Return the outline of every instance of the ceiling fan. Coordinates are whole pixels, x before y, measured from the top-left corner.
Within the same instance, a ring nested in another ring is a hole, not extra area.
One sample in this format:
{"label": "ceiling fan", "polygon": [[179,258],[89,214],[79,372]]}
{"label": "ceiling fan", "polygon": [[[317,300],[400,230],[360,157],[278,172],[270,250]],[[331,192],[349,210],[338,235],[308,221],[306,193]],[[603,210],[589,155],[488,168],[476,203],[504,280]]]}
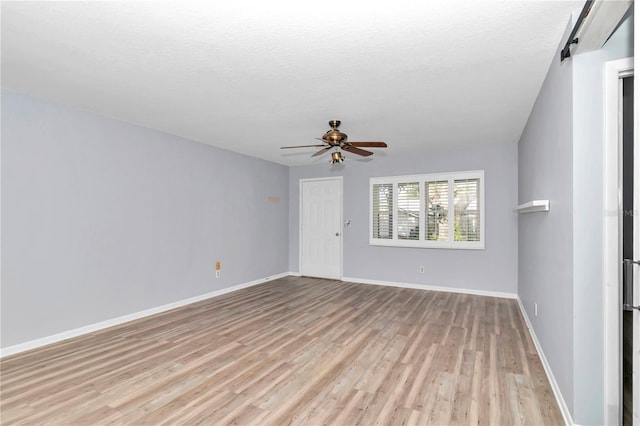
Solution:
{"label": "ceiling fan", "polygon": [[369,156],[374,153],[367,150],[361,149],[361,147],[378,148],[384,148],[388,145],[384,142],[347,142],[347,135],[337,130],[341,123],[339,120],[332,120],[328,122],[332,130],[328,130],[321,138],[315,138],[325,143],[323,144],[296,146],[291,146],[281,147],[281,149],[317,147],[322,147],[321,150],[312,155],[312,157],[318,156],[335,148],[335,151],[331,153],[331,160],[330,162],[334,164],[345,160],[338,148],[351,153],[363,156]]}

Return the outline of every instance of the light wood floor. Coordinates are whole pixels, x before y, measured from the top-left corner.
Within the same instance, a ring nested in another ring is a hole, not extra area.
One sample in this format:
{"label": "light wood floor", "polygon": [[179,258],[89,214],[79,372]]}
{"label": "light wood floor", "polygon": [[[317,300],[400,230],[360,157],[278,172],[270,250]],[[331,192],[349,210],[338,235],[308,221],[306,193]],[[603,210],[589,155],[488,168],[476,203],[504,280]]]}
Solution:
{"label": "light wood floor", "polygon": [[0,362],[1,384],[1,424],[34,424],[83,425],[106,424],[302,424],[306,425],[441,424],[541,425],[564,424],[542,367],[515,300],[356,284],[317,279],[288,277],[70,340],[6,358]]}

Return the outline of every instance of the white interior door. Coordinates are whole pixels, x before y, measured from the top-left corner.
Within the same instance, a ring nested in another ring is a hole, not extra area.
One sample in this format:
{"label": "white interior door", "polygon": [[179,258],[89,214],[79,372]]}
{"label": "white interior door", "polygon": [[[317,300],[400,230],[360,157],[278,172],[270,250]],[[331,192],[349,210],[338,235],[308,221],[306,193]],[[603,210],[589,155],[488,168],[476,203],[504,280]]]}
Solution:
{"label": "white interior door", "polygon": [[[634,84],[634,111],[633,116],[634,138],[634,197],[633,206],[634,218],[633,222],[634,230],[634,252],[636,256],[640,257],[640,198],[637,193],[640,193],[640,141],[640,84]],[[633,337],[633,357],[635,358],[632,381],[633,385],[633,425],[640,425],[640,311],[634,308],[634,315],[633,320],[634,328]],[[640,28],[637,20],[634,20],[634,57],[640,57],[638,54],[640,38]],[[634,302],[635,306],[640,306],[640,271],[638,271],[638,265],[635,265],[637,273],[634,284],[636,289]]]}
{"label": "white interior door", "polygon": [[[631,212],[633,219],[633,254],[634,258],[633,289],[633,329],[632,333],[633,337],[632,356],[632,388],[633,410],[633,425],[640,425],[640,198],[638,195],[640,192],[640,145],[638,142],[638,122],[637,118],[639,112],[636,107],[634,111],[634,122],[633,185],[633,208]],[[638,93],[636,88],[634,93]]]}
{"label": "white interior door", "polygon": [[[638,306],[639,289],[638,282],[640,272],[632,260],[638,256],[638,215],[632,213],[638,211],[638,198],[635,194],[638,188],[638,146],[634,142],[637,138],[637,108],[634,108],[637,86],[633,84],[633,57],[607,62],[605,69],[605,217],[604,241],[605,315],[605,424],[638,424],[640,393],[638,368],[640,360],[638,313],[628,305]],[[636,290],[633,297],[629,297],[634,286]]]}
{"label": "white interior door", "polygon": [[637,194],[640,187],[640,177],[639,167],[640,150],[634,136],[633,107],[634,82],[632,76],[623,79],[623,98],[622,115],[623,129],[621,165],[622,165],[621,184],[622,223],[621,234],[623,269],[622,352],[622,390],[623,402],[622,425],[640,425],[640,284],[640,215],[637,214],[640,204]]}
{"label": "white interior door", "polygon": [[300,216],[300,269],[301,275],[334,279],[340,279],[342,275],[342,178],[300,180],[301,203]]}

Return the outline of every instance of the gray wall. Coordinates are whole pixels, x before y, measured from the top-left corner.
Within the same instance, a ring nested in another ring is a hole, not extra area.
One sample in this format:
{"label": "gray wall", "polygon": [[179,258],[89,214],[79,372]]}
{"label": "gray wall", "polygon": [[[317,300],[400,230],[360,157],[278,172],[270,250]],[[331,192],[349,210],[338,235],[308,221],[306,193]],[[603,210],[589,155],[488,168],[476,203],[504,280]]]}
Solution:
{"label": "gray wall", "polygon": [[[390,146],[387,151],[377,150],[375,156],[362,160],[347,153],[347,160],[340,165],[330,165],[326,159],[317,165],[291,168],[289,184],[290,196],[290,239],[289,266],[291,271],[299,271],[299,180],[303,178],[314,178],[332,176],[344,176],[344,220],[351,219],[352,227],[344,229],[343,276],[350,278],[377,280],[487,291],[517,293],[517,216],[513,211],[517,204],[517,148],[516,144],[498,145],[485,145],[474,149],[434,152],[418,156],[392,156],[393,141],[388,141]],[[369,217],[369,177],[472,170],[485,169],[486,241],[484,250],[460,250],[370,246],[368,237]],[[425,266],[425,274],[418,273],[421,265]]]}
{"label": "gray wall", "polygon": [[579,424],[604,424],[604,323],[603,276],[604,242],[603,238],[604,220],[604,164],[603,160],[604,144],[603,82],[605,62],[633,56],[633,18],[628,18],[600,50],[575,56],[573,60],[573,119],[574,135],[573,158],[573,196],[574,214],[573,218],[574,330],[574,387],[575,391],[574,420]]}
{"label": "gray wall", "polygon": [[[603,238],[603,151],[603,62],[633,55],[632,22],[630,18],[622,25],[601,50],[578,55],[560,64],[559,53],[555,56],[519,143],[518,154],[518,196],[521,203],[535,199],[550,199],[551,208],[548,213],[523,214],[519,216],[518,235],[518,292],[556,380],[574,421],[579,424],[603,424],[604,419]],[[534,315],[534,303],[538,303],[538,316]],[[565,41],[570,30],[569,26],[561,42]]]}
{"label": "gray wall", "polygon": [[[2,90],[2,282],[1,321],[2,346],[6,347],[287,271],[288,233],[288,169],[283,166],[226,151],[158,132],[41,101],[19,94]],[[214,268],[216,259],[222,261],[222,277],[216,280]],[[281,203],[268,202],[268,196],[280,197]]]}
{"label": "gray wall", "polygon": [[[518,145],[518,190],[519,204],[538,199],[550,199],[550,209],[548,213],[529,213],[519,215],[518,228],[518,293],[567,404],[572,411],[573,391],[573,308],[572,223],[573,205],[572,168],[573,164],[572,147],[573,142],[572,107],[572,59],[559,63],[559,52],[553,60]],[[534,316],[534,303],[538,304],[538,316]],[[566,40],[570,27],[561,40]]]}

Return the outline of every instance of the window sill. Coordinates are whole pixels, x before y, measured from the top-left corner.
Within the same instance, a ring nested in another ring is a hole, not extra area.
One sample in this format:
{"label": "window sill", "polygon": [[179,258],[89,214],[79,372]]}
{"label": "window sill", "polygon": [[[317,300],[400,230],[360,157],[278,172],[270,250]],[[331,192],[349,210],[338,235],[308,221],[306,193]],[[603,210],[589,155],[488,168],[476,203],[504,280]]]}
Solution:
{"label": "window sill", "polygon": [[485,249],[483,241],[475,242],[466,242],[462,241],[453,243],[444,241],[440,242],[432,241],[434,242],[429,242],[414,240],[388,240],[370,239],[369,245],[374,246],[400,247],[407,248],[439,249],[468,250],[483,250]]}

